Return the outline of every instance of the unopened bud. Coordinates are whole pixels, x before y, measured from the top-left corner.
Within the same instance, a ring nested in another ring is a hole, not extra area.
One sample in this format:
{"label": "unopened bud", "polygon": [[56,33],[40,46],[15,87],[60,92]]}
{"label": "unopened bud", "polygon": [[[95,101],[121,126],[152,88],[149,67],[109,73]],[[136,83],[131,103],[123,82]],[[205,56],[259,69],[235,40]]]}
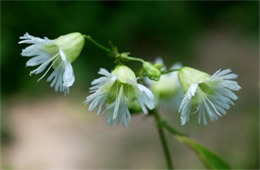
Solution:
{"label": "unopened bud", "polygon": [[158,81],[160,78],[161,73],[159,69],[154,66],[150,63],[148,62],[144,62],[143,66],[144,70],[148,77],[152,80]]}

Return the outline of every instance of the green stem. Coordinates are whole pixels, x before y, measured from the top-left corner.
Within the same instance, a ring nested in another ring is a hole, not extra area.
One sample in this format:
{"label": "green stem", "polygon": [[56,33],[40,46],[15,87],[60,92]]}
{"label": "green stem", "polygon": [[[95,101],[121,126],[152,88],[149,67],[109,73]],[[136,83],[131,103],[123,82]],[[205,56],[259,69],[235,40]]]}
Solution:
{"label": "green stem", "polygon": [[121,56],[121,58],[129,61],[137,61],[142,63],[146,62],[144,60],[139,58],[128,56]]}
{"label": "green stem", "polygon": [[168,169],[173,169],[173,164],[171,158],[171,157],[168,146],[166,138],[163,130],[161,126],[161,120],[160,116],[156,110],[154,110],[153,113],[156,123],[160,138],[161,142],[164,152],[164,153],[166,160]]}
{"label": "green stem", "polygon": [[[93,44],[104,51],[108,53],[112,53],[112,51],[108,48],[102,45],[92,38],[90,37],[92,36],[85,35],[83,36]],[[142,63],[146,62],[142,59],[138,58],[125,55],[123,55],[124,53],[120,54],[119,53],[119,58],[122,59],[130,61],[137,61]],[[115,56],[117,55],[116,53]]]}
{"label": "green stem", "polygon": [[171,72],[178,71],[181,69],[169,69],[171,70],[166,70],[161,72],[161,74],[167,74]]}
{"label": "green stem", "polygon": [[84,37],[96,46],[105,51],[108,53],[112,52],[110,50],[110,49],[105,47],[93,39],[90,37],[92,36],[84,35]]}

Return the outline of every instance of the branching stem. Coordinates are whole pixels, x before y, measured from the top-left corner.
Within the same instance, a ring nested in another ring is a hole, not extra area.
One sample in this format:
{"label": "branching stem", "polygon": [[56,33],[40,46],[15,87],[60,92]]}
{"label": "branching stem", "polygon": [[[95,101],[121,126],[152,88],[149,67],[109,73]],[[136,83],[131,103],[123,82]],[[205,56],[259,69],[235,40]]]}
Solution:
{"label": "branching stem", "polygon": [[116,52],[116,53],[108,48],[102,45],[95,40],[90,36],[88,35],[84,35],[85,38],[93,44],[104,51],[110,54],[112,54],[113,57],[118,58],[124,60],[131,61],[135,61],[143,63],[145,62],[144,60],[139,58],[135,57],[128,56],[128,53],[120,53]]}
{"label": "branching stem", "polygon": [[163,123],[162,125],[165,129],[169,130],[167,131],[169,132],[173,135],[184,136],[189,136],[183,133],[178,131],[172,127],[166,122],[167,123]]}

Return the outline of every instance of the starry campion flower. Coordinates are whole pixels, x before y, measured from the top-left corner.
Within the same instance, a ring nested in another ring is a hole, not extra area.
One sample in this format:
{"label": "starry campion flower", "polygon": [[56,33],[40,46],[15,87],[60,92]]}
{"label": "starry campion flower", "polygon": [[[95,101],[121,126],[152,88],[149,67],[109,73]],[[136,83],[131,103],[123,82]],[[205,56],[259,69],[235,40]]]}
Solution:
{"label": "starry campion flower", "polygon": [[67,93],[69,92],[69,87],[71,87],[75,80],[73,69],[71,63],[76,60],[80,53],[84,45],[84,36],[79,33],[72,33],[61,36],[56,39],[52,40],[45,38],[40,38],[32,36],[27,33],[23,36],[19,38],[22,40],[18,43],[20,44],[24,43],[29,44],[33,44],[22,50],[21,56],[32,57],[27,61],[26,66],[37,66],[39,67],[29,73],[31,74],[29,75],[42,73],[46,69],[45,73],[37,80],[40,81],[53,67],[53,71],[48,78],[47,81],[51,81],[51,87],[54,87],[56,91]]}
{"label": "starry campion flower", "polygon": [[212,121],[216,120],[223,115],[225,115],[227,110],[229,109],[231,104],[234,105],[233,100],[237,100],[239,98],[231,91],[237,91],[241,88],[236,81],[232,80],[237,78],[236,74],[232,73],[230,69],[223,70],[219,70],[211,76],[208,74],[192,68],[188,67],[183,67],[179,72],[179,78],[180,82],[186,96],[183,99],[179,108],[179,112],[181,113],[181,124],[184,125],[189,119],[191,113],[198,113],[198,122],[201,122],[206,125],[207,123],[207,117]]}
{"label": "starry campion flower", "polygon": [[[91,111],[98,107],[97,113],[98,115],[101,113],[101,115],[107,115],[107,123],[110,125],[115,124],[119,124],[122,119],[122,126],[127,127],[131,120],[131,116],[128,108],[128,104],[133,101],[137,100],[144,114],[147,114],[148,112],[147,108],[152,109],[154,108],[154,97],[151,91],[147,88],[141,84],[137,83],[137,79],[134,73],[131,69],[124,65],[120,65],[115,68],[111,73],[106,70],[102,68],[98,73],[103,76],[94,80],[92,83],[93,86],[90,89],[90,95],[86,99],[85,104],[89,103],[89,111]],[[102,113],[101,112],[102,108],[105,104],[105,108]]]}

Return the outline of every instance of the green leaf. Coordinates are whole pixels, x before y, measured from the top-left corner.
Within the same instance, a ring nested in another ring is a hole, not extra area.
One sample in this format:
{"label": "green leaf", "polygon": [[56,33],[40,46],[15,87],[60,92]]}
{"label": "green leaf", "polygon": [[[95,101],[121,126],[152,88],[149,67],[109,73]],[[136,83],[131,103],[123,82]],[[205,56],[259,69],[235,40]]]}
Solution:
{"label": "green leaf", "polygon": [[178,139],[177,140],[191,148],[194,151],[205,166],[206,168],[211,169],[230,169],[230,166],[223,160],[212,152],[207,149],[201,145],[192,140],[188,138],[183,136],[176,135],[174,136]]}

